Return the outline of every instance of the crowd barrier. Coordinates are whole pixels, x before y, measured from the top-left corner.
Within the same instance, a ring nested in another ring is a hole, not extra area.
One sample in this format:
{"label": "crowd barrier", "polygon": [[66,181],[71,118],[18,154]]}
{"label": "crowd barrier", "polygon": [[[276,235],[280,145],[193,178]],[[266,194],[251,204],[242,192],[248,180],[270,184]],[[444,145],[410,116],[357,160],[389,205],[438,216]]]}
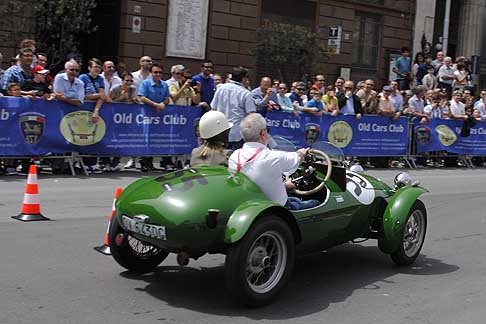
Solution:
{"label": "crowd barrier", "polygon": [[[114,156],[178,155],[190,153],[192,149],[201,143],[199,136],[198,123],[201,113],[200,109],[195,107],[170,106],[158,113],[151,107],[139,104],[105,103],[100,112],[100,120],[92,124],[91,117],[94,103],[89,102],[80,107],[76,107],[57,101],[32,100],[24,98],[0,97],[0,157],[25,156],[43,156],[50,154],[62,153],[77,156],[83,155]],[[299,147],[308,147],[317,141],[328,141],[341,148],[346,155],[360,157],[401,157],[409,159],[423,152],[444,151],[460,155],[475,156],[486,156],[486,122],[479,122],[472,128],[468,137],[460,137],[462,121],[437,119],[423,125],[404,117],[394,119],[372,115],[366,115],[357,120],[354,115],[341,115],[334,117],[327,115],[320,117],[302,114],[296,118],[292,113],[272,111],[266,114],[267,124],[271,135],[284,137]]]}

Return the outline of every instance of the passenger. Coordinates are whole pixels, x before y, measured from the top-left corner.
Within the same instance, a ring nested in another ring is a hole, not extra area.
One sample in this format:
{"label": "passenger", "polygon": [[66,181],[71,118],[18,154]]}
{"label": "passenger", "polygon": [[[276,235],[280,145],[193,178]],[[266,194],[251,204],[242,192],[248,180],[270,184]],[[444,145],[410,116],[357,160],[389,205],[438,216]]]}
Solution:
{"label": "passenger", "polygon": [[203,165],[222,165],[227,166],[228,162],[228,157],[225,153],[225,148],[228,142],[229,131],[232,126],[232,124],[228,122],[226,116],[221,112],[212,110],[204,114],[199,121],[199,129],[200,135],[204,142],[202,145],[194,149],[191,154],[190,165],[192,167]]}

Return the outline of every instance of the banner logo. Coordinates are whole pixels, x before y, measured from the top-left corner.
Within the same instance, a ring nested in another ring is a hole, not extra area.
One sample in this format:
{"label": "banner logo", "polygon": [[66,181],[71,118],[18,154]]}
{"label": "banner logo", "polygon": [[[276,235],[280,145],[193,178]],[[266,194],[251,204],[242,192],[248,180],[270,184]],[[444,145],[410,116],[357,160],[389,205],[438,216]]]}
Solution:
{"label": "banner logo", "polygon": [[422,145],[427,145],[430,143],[431,137],[431,131],[430,127],[422,125],[415,127],[416,142]]}
{"label": "banner logo", "polygon": [[101,141],[105,135],[106,131],[106,125],[103,119],[100,117],[97,123],[92,123],[92,112],[88,111],[77,111],[66,114],[59,125],[62,136],[70,143],[79,146],[84,146],[93,145]]}
{"label": "banner logo", "polygon": [[343,121],[337,121],[332,124],[329,129],[328,134],[328,138],[329,142],[338,147],[343,148],[347,146],[351,142],[353,135],[353,131],[351,127],[347,122]]}
{"label": "banner logo", "polygon": [[320,125],[315,123],[309,123],[305,124],[305,132],[304,137],[305,141],[308,146],[312,146],[316,141],[318,141],[320,134]]}
{"label": "banner logo", "polygon": [[43,134],[45,126],[45,117],[44,115],[32,112],[28,112],[20,115],[19,117],[20,127],[21,132],[25,140],[30,144],[37,144],[40,140]]}
{"label": "banner logo", "polygon": [[436,127],[436,131],[438,135],[439,141],[445,146],[450,146],[456,142],[457,141],[457,137],[453,130],[451,130],[448,126],[444,125],[439,125]]}

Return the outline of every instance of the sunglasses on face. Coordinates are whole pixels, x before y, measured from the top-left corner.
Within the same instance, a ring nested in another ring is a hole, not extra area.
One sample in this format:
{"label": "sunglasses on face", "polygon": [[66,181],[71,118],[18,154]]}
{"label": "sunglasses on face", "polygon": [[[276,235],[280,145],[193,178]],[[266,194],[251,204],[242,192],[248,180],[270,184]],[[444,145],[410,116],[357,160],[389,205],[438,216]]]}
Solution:
{"label": "sunglasses on face", "polygon": [[305,91],[305,89],[303,88],[296,88],[296,90],[301,91]]}
{"label": "sunglasses on face", "polygon": [[147,62],[152,63],[152,60],[149,60],[145,59],[141,61],[143,62]]}
{"label": "sunglasses on face", "polygon": [[69,71],[74,72],[79,72],[79,69],[69,69]]}
{"label": "sunglasses on face", "polygon": [[203,66],[204,69],[213,69],[213,66]]}
{"label": "sunglasses on face", "polygon": [[113,66],[108,66],[105,68],[111,69],[115,69],[115,67]]}
{"label": "sunglasses on face", "polygon": [[354,88],[352,87],[344,87],[344,89],[348,90],[352,90]]}
{"label": "sunglasses on face", "polygon": [[184,73],[182,72],[176,72],[173,74],[178,75],[184,75]]}
{"label": "sunglasses on face", "polygon": [[153,71],[150,73],[155,74],[162,74],[162,71]]}
{"label": "sunglasses on face", "polygon": [[285,90],[288,88],[284,87],[279,87],[279,90]]}
{"label": "sunglasses on face", "polygon": [[127,82],[133,82],[133,80],[131,79],[127,79],[123,81]]}

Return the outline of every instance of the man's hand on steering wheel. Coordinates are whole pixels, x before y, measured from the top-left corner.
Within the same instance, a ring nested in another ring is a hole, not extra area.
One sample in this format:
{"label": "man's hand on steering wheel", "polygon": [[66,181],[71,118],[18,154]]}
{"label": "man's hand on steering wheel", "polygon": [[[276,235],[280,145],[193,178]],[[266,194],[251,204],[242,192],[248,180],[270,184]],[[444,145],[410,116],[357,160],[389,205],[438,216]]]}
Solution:
{"label": "man's hand on steering wheel", "polygon": [[301,158],[301,161],[304,161],[305,156],[309,153],[310,148],[302,148],[298,150],[297,151],[297,152]]}

